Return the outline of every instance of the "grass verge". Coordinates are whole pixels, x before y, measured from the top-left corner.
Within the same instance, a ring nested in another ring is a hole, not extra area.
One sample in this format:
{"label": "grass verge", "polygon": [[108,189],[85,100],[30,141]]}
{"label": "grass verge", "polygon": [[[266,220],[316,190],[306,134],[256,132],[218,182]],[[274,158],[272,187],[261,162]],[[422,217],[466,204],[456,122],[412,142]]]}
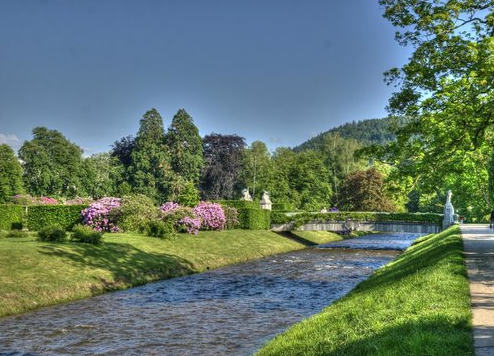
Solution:
{"label": "grass verge", "polygon": [[33,233],[26,237],[0,239],[0,317],[20,313],[40,307],[88,297],[113,290],[126,288],[157,280],[179,276],[275,254],[305,248],[302,244],[289,240],[269,231],[230,230],[232,231],[213,232],[205,231],[196,236],[183,234],[174,240],[164,240],[136,234],[106,234],[102,245],[93,245],[77,243],[56,244],[37,242]]}
{"label": "grass verge", "polygon": [[309,241],[315,244],[320,244],[343,240],[343,237],[335,233],[327,231],[302,231],[293,230],[291,233],[301,238]]}
{"label": "grass verge", "polygon": [[463,247],[459,227],[453,227],[439,234],[432,235],[411,247],[391,263],[380,269],[371,277],[357,286],[352,292],[318,314],[294,326],[271,341],[255,355],[259,356],[318,355],[333,356],[342,355],[349,356],[374,355],[384,356],[397,355],[418,356],[459,356],[474,355],[471,321],[469,286],[463,253]]}

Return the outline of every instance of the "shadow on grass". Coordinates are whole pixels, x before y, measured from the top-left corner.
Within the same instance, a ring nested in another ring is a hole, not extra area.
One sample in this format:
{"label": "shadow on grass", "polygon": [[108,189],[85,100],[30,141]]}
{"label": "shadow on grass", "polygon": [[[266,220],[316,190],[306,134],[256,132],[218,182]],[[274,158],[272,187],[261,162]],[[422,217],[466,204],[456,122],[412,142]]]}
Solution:
{"label": "shadow on grass", "polygon": [[140,285],[152,281],[191,274],[196,272],[191,263],[184,259],[171,255],[146,252],[136,248],[130,244],[118,243],[105,243],[100,245],[78,244],[53,245],[40,247],[40,253],[64,260],[81,270],[89,268],[104,270],[111,273],[113,280],[101,279],[101,290],[98,286],[94,286],[93,294],[98,294],[104,291],[120,289],[127,287]]}

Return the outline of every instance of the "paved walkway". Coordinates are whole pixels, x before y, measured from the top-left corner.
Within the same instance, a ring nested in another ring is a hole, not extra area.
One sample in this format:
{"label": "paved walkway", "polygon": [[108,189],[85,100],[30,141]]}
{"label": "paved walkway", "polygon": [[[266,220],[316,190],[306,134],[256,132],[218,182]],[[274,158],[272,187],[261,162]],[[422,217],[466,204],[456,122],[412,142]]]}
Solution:
{"label": "paved walkway", "polygon": [[486,224],[480,225],[473,225],[468,224],[461,225],[469,279],[473,318],[473,330],[475,350],[476,356],[494,356],[494,238],[493,231]]}

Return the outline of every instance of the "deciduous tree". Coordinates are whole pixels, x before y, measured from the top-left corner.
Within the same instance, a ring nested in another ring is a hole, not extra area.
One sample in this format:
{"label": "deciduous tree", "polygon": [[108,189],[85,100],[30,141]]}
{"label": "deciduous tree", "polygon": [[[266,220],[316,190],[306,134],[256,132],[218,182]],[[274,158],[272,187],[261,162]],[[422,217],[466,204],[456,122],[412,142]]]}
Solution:
{"label": "deciduous tree", "polygon": [[22,168],[14,152],[10,146],[6,144],[0,144],[0,203],[9,202],[12,196],[23,193]]}
{"label": "deciduous tree", "polygon": [[234,199],[238,197],[240,190],[240,175],[242,164],[245,145],[245,138],[235,135],[224,135],[213,133],[204,137],[203,142],[203,150],[205,165],[203,171],[201,183],[201,194],[204,199]]}

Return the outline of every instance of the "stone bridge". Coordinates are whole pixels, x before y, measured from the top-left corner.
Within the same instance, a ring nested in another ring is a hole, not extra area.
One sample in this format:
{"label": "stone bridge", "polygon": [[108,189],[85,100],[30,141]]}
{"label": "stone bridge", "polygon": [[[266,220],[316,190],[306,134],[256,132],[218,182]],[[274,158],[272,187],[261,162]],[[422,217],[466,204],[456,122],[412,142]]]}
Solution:
{"label": "stone bridge", "polygon": [[345,221],[318,221],[308,222],[301,226],[295,228],[293,223],[279,224],[271,224],[271,230],[276,232],[297,230],[298,231],[329,231],[336,232],[363,231],[397,232],[418,233],[430,234],[431,233],[437,233],[441,231],[441,227],[435,223],[415,222],[385,221],[358,221],[349,220]]}

